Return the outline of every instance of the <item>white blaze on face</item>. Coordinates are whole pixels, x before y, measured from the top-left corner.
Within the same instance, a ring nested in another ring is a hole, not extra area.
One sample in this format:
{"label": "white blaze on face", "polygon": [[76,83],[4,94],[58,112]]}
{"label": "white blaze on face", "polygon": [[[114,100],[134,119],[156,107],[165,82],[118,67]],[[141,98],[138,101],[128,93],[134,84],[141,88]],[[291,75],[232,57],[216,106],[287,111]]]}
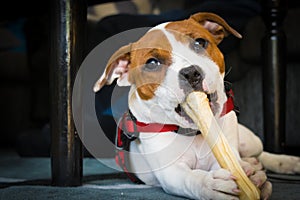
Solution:
{"label": "white blaze on face", "polygon": [[[183,43],[178,41],[175,37],[176,34],[180,34],[182,33],[167,30],[163,29],[163,31],[166,35],[169,41],[172,46],[173,52],[172,51],[173,64],[169,68],[167,72],[166,77],[163,83],[168,88],[176,93],[176,98],[181,102],[185,99],[186,93],[185,95],[179,85],[179,71],[184,68],[190,67],[192,65],[196,65],[200,68],[204,75],[203,85],[202,86],[206,93],[210,93],[217,92],[218,96],[217,104],[222,105],[226,102],[227,98],[224,92],[223,76],[220,72],[219,66],[210,58],[207,54],[203,48],[203,53],[197,53],[190,48],[188,43]],[[220,110],[218,111],[217,115],[222,111]],[[189,42],[193,39],[188,39]],[[173,99],[172,95],[170,98]]]}

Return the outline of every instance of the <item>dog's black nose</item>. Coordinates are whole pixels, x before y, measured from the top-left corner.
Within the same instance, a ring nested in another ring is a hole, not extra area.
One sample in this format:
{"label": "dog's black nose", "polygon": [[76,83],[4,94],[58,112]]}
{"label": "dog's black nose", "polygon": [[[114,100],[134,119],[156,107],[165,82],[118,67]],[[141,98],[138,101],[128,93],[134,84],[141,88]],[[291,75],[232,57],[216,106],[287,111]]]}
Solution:
{"label": "dog's black nose", "polygon": [[199,66],[195,65],[191,65],[190,67],[184,68],[179,71],[179,75],[180,87],[185,90],[190,90],[203,91],[202,83],[204,78],[204,73],[200,68]]}

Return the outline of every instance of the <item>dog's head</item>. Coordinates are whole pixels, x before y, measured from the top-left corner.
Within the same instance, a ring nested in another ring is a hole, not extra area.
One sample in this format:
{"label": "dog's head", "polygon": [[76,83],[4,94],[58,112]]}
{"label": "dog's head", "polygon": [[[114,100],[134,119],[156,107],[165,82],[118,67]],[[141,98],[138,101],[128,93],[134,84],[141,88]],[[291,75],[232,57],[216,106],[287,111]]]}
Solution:
{"label": "dog's head", "polygon": [[184,101],[187,94],[194,90],[199,90],[207,93],[210,98],[210,102],[213,113],[218,117],[221,113],[223,105],[226,101],[226,97],[223,80],[225,72],[225,65],[223,55],[217,46],[223,39],[227,35],[232,34],[240,38],[240,34],[233,29],[220,17],[211,13],[198,13],[193,15],[187,20],[178,21],[161,24],[151,29],[141,38],[137,41],[121,48],[111,56],[103,74],[93,87],[95,92],[101,89],[104,85],[112,83],[114,79],[118,78],[118,85],[123,86],[131,86],[129,97],[129,107],[138,120],[148,123],[152,122],[176,124],[182,127],[194,127],[193,123],[184,113],[179,104]]}

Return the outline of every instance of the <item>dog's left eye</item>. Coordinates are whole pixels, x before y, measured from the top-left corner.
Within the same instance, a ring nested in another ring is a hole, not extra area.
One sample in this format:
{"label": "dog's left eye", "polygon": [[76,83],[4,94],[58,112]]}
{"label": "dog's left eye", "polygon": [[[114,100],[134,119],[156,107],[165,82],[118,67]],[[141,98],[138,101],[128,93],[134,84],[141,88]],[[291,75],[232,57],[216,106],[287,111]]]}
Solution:
{"label": "dog's left eye", "polygon": [[154,58],[151,58],[147,60],[144,66],[144,70],[149,71],[155,71],[159,69],[160,69],[161,65],[161,62],[158,60]]}
{"label": "dog's left eye", "polygon": [[198,38],[196,39],[195,39],[192,45],[192,47],[194,50],[194,51],[198,53],[199,52],[202,50],[207,48],[208,42],[208,41],[202,38]]}

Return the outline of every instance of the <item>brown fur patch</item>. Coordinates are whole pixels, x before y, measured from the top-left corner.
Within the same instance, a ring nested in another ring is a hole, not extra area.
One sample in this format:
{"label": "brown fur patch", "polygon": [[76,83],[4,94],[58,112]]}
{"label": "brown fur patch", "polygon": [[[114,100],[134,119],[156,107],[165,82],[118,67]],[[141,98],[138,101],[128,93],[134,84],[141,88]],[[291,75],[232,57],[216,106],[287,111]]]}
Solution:
{"label": "brown fur patch", "polygon": [[175,38],[180,42],[188,44],[191,40],[189,39],[205,38],[209,43],[206,50],[206,51],[209,57],[219,66],[220,72],[220,73],[224,73],[225,69],[225,66],[224,59],[223,55],[217,46],[217,43],[211,33],[207,30],[201,25],[199,23],[192,19],[187,19],[187,20],[172,22],[168,24],[167,23],[166,29],[168,30],[172,30],[171,33],[174,31]]}
{"label": "brown fur patch", "polygon": [[[139,95],[143,100],[147,100],[152,99],[154,95],[157,88],[163,81],[165,77],[167,69],[172,63],[172,48],[167,38],[162,31],[158,30],[153,30],[143,36],[142,38],[132,45],[131,57],[130,61],[129,80],[130,82],[135,84]],[[161,64],[161,68],[156,71],[148,71],[143,68],[149,58],[154,58],[158,60]],[[156,38],[160,38],[159,40]]]}

